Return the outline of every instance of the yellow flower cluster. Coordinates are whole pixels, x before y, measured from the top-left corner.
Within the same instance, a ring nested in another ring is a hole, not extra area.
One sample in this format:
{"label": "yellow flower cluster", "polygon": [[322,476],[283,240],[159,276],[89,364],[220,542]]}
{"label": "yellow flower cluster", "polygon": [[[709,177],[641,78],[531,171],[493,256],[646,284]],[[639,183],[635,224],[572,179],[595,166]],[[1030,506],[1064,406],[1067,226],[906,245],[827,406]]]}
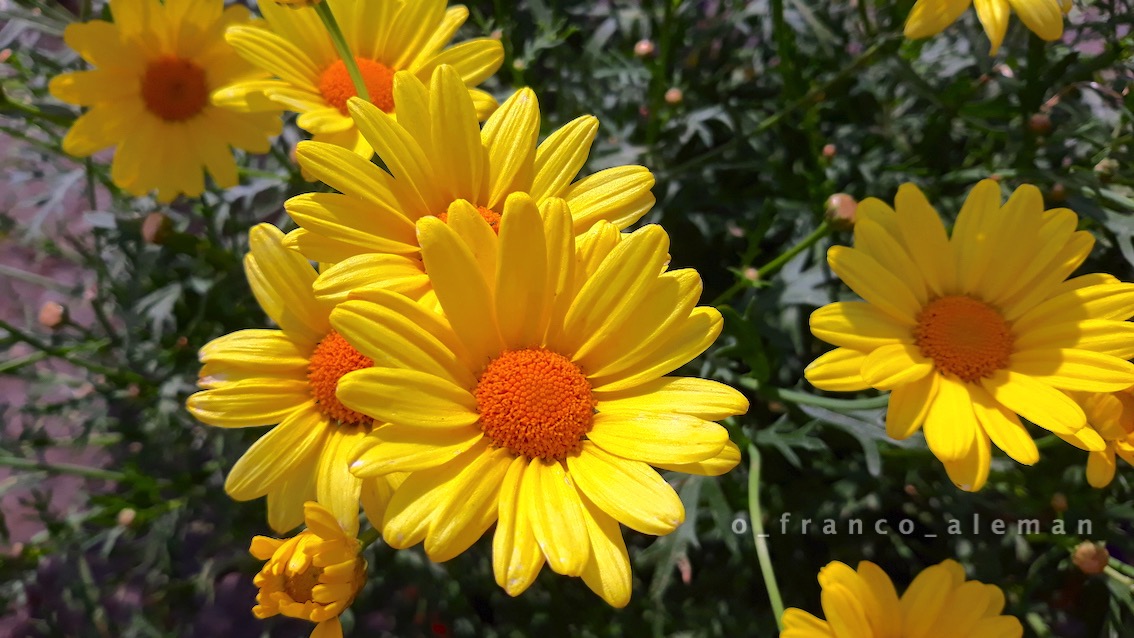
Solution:
{"label": "yellow flower cluster", "polygon": [[[215,339],[200,349],[200,388],[186,406],[204,424],[227,428],[272,426],[230,470],[224,488],[237,501],[267,497],[269,525],[282,534],[305,522],[306,530],[287,540],[256,537],[250,551],[266,563],[258,577],[257,616],[282,614],[318,623],[314,636],[342,636],[338,619],[365,582],[358,509],[395,549],[422,544],[433,561],[449,561],[492,529],[495,581],[512,596],[528,589],[546,562],[556,573],[577,577],[612,606],[626,606],[633,586],[622,526],[650,535],[667,535],[684,521],[683,503],[658,470],[716,476],[737,466],[741,452],[718,421],[747,412],[745,396],[715,381],[668,375],[704,352],[722,331],[718,310],[698,305],[702,283],[693,269],[669,270],[669,236],[656,224],[629,231],[654,205],[654,178],[644,166],[616,166],[578,179],[599,126],[594,116],[582,115],[541,140],[539,101],[530,89],[519,90],[501,104],[477,86],[500,67],[504,50],[495,39],[475,39],[447,47],[469,12],[439,0],[262,1],[262,20],[218,0],[109,0],[113,21],[70,26],[65,41],[95,68],[54,78],[50,91],[62,100],[88,108],[63,140],[66,151],[84,157],[114,145],[112,180],[132,195],[155,192],[160,201],[203,193],[206,173],[223,189],[239,181],[232,148],[265,153],[286,109],[312,137],[295,150],[304,174],[335,190],[297,195],[285,207],[298,229],[286,234],[266,223],[251,229],[244,267],[255,299],[279,329],[245,329]],[[920,431],[958,487],[979,490],[989,475],[992,444],[1020,463],[1035,464],[1039,451],[1021,417],[1090,452],[1088,479],[1098,487],[1112,481],[1116,456],[1134,460],[1133,287],[1102,274],[1072,275],[1094,245],[1070,209],[1045,210],[1037,189],[1023,185],[1004,203],[998,183],[985,181],[974,187],[950,232],[917,187],[903,185],[892,207],[874,198],[858,205],[853,247],[831,248],[830,269],[864,300],[832,303],[811,315],[813,334],[837,346],[807,367],[806,378],[823,391],[891,391],[885,429],[898,440]],[[956,635],[1019,637],[1020,622],[1001,614],[1005,599],[998,588],[966,581],[961,566],[949,561],[921,573],[901,600],[880,568],[832,563],[820,575],[827,622],[793,609],[785,617],[784,637]],[[1066,6],[1058,0],[973,0],[996,51],[1004,36],[1010,7],[1042,39],[1058,39]],[[918,0],[905,27],[910,38],[936,34],[967,10],[970,0]]]}

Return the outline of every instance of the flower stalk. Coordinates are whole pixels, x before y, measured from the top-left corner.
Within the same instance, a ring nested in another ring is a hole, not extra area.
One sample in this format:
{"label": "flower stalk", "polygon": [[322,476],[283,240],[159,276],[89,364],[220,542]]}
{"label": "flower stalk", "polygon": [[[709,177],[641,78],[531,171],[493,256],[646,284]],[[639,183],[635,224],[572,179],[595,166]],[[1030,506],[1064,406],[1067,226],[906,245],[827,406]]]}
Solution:
{"label": "flower stalk", "polygon": [[334,16],[329,4],[325,2],[321,2],[313,6],[328,32],[336,49],[340,56],[355,87],[357,96],[369,103],[370,97],[357,62],[348,45],[344,35]]}
{"label": "flower stalk", "polygon": [[750,460],[748,492],[749,512],[754,542],[762,574],[778,628],[782,632],[782,618],[784,614],[784,607],[772,565],[767,540],[767,535],[764,531],[762,512],[759,497],[761,466],[761,458],[758,450],[755,445],[749,444],[748,449]]}

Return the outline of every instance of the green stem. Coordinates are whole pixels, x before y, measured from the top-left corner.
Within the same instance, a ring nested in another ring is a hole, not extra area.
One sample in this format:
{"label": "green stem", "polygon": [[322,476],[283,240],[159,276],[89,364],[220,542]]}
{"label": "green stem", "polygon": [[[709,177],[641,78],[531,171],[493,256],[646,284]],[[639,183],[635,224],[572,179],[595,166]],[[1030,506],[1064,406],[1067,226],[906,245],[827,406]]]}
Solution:
{"label": "green stem", "polygon": [[750,469],[748,487],[749,514],[751,521],[754,542],[762,574],[778,628],[782,632],[782,617],[784,613],[784,606],[771,562],[764,528],[759,496],[761,465],[761,457],[755,445],[749,445],[748,450],[750,457]]}
{"label": "green stem", "polygon": [[314,8],[321,19],[331,38],[333,43],[341,58],[355,87],[358,96],[369,103],[370,97],[356,60],[347,43],[345,37],[332,12],[326,1],[317,3]]}
{"label": "green stem", "polygon": [[371,528],[362,533],[358,538],[360,545],[360,551],[377,541],[381,536],[380,532],[377,528],[371,527]]}
{"label": "green stem", "polygon": [[[768,400],[777,400],[794,404],[811,405],[839,411],[877,409],[888,405],[890,395],[857,399],[837,399],[814,395],[796,391],[768,386],[757,388]],[[740,385],[748,387],[747,379],[742,379]]]}
{"label": "green stem", "polygon": [[6,332],[13,338],[26,344],[50,356],[59,358],[96,374],[104,375],[109,378],[123,380],[129,383],[140,383],[145,382],[144,378],[129,370],[118,370],[106,367],[77,357],[67,349],[52,346],[16,328],[7,322],[0,320],[0,328]]}
{"label": "green stem", "polygon": [[1104,570],[1104,573],[1112,579],[1121,584],[1133,590],[1134,590],[1134,579],[1122,573],[1108,565]]}
{"label": "green stem", "polygon": [[7,467],[19,469],[42,471],[57,474],[65,474],[100,480],[115,481],[123,481],[127,476],[122,473],[102,469],[63,463],[51,463],[43,461],[4,456],[0,456],[0,467]]}
{"label": "green stem", "polygon": [[1108,562],[1108,567],[1116,571],[1129,577],[1134,577],[1134,566],[1128,565],[1112,557]]}
{"label": "green stem", "polygon": [[762,279],[775,273],[793,258],[825,237],[831,232],[831,225],[825,220],[810,234],[805,238],[785,252],[781,254],[768,263],[758,269],[758,273],[761,279]]}

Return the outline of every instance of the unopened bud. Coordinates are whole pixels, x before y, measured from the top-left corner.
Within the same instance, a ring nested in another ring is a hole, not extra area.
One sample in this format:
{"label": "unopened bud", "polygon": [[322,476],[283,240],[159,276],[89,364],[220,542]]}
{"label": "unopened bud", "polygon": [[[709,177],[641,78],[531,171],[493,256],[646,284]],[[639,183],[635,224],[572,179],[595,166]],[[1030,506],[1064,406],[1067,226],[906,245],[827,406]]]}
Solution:
{"label": "unopened bud", "polygon": [[837,154],[837,147],[833,144],[829,143],[824,145],[822,149],[822,156],[829,160],[834,158]]}
{"label": "unopened bud", "polygon": [[1066,201],[1068,194],[1066,186],[1060,182],[1053,184],[1049,193],[1049,198],[1051,202],[1057,203]]}
{"label": "unopened bud", "polygon": [[746,267],[743,271],[743,276],[751,282],[756,282],[760,279],[760,275],[758,269],[751,267]]}
{"label": "unopened bud", "polygon": [[68,315],[66,307],[55,301],[48,301],[41,306],[38,317],[39,322],[44,328],[54,329],[59,327],[67,321]]}
{"label": "unopened bud", "polygon": [[1072,557],[1073,562],[1084,574],[1095,575],[1102,573],[1107,566],[1110,556],[1104,544],[1087,541],[1077,546],[1074,551]]}
{"label": "unopened bud", "polygon": [[1095,165],[1094,170],[1100,181],[1107,183],[1111,181],[1116,174],[1119,168],[1118,161],[1112,158],[1104,158]]}
{"label": "unopened bud", "polygon": [[830,196],[826,202],[826,219],[834,226],[841,229],[849,229],[853,227],[856,220],[857,202],[853,196],[845,193],[837,193]]}
{"label": "unopened bud", "polygon": [[494,29],[489,35],[490,38],[494,40],[502,40],[503,35],[503,31],[500,29]]}
{"label": "unopened bud", "polygon": [[642,39],[637,42],[634,47],[634,55],[640,58],[645,58],[653,55],[656,49],[655,45],[650,39]]}
{"label": "unopened bud", "polygon": [[1051,506],[1054,511],[1059,514],[1065,513],[1068,509],[1069,505],[1067,497],[1062,493],[1055,493],[1051,499]]}
{"label": "unopened bud", "polygon": [[664,98],[667,103],[671,105],[675,105],[680,104],[683,100],[683,91],[679,88],[674,87],[667,90],[664,95]]}
{"label": "unopened bud", "polygon": [[1034,134],[1041,136],[1047,136],[1051,131],[1053,126],[1051,118],[1047,114],[1041,113],[1036,113],[1031,116],[1028,121],[1028,129]]}
{"label": "unopened bud", "polygon": [[141,233],[144,241],[151,244],[158,245],[163,245],[172,232],[172,222],[169,217],[160,212],[153,212],[146,216],[142,224]]}
{"label": "unopened bud", "polygon": [[117,516],[117,524],[122,527],[128,527],[133,523],[136,517],[136,511],[131,508],[125,508],[120,510]]}

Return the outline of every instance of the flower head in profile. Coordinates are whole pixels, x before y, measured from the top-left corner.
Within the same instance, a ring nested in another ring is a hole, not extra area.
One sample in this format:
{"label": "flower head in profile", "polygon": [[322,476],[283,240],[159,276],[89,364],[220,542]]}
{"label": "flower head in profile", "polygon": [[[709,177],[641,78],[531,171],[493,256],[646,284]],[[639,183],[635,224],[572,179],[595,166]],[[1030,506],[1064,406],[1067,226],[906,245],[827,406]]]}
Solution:
{"label": "flower head in profile", "polygon": [[[1074,434],[1060,435],[1064,440],[1081,449],[1089,451],[1086,473],[1089,484],[1096,488],[1105,488],[1113,481],[1117,468],[1116,459],[1120,458],[1134,466],[1134,391],[1128,390],[1111,393],[1069,393],[1082,406],[1087,416],[1088,427]],[[1097,440],[1101,438],[1105,447],[1098,449]]]}
{"label": "flower head in profile", "polygon": [[971,6],[975,7],[976,13],[991,43],[990,54],[995,55],[1004,39],[1010,14],[1015,12],[1027,28],[1037,36],[1048,41],[1058,40],[1062,36],[1064,14],[1071,9],[1071,0],[918,0],[907,19],[905,26],[905,37],[912,39],[919,39],[937,35],[961,17]]}
{"label": "flower head in profile", "polygon": [[[245,257],[245,271],[254,295],[268,316],[279,326],[279,330],[250,329],[238,331],[213,340],[201,348],[200,391],[187,398],[187,409],[199,420],[214,427],[237,428],[275,425],[245,452],[226,477],[225,490],[234,499],[244,501],[267,495],[269,524],[282,533],[301,523],[303,502],[318,499],[351,532],[357,530],[360,498],[372,510],[381,510],[391,490],[387,479],[361,481],[348,471],[352,450],[373,427],[371,418],[343,406],[335,396],[338,380],[348,372],[370,366],[372,362],[352,347],[331,326],[328,319],[334,304],[316,297],[312,289],[317,273],[305,258],[282,245],[283,234],[271,224],[260,224],[250,232],[251,252]],[[388,271],[379,267],[372,272],[377,277],[388,277]]]}
{"label": "flower head in profile", "polygon": [[988,478],[991,441],[1019,463],[1030,465],[1038,461],[1038,448],[1018,417],[1061,435],[1076,435],[1092,450],[1103,450],[1103,440],[1087,428],[1085,411],[1063,391],[1112,392],[1134,385],[1134,366],[1129,362],[1134,324],[1124,321],[1134,313],[1134,284],[1119,283],[1109,275],[1089,274],[1067,279],[1087,258],[1095,241],[1090,233],[1076,230],[1079,217],[1068,209],[1045,210],[1039,190],[1022,185],[1003,206],[998,184],[986,179],[971,190],[949,238],[938,214],[913,184],[900,187],[893,209],[875,198],[858,205],[854,248],[833,247],[827,255],[832,270],[865,301],[837,302],[815,310],[810,319],[814,335],[839,347],[817,359],[806,369],[807,380],[820,389],[836,391],[892,390],[885,426],[890,437],[903,440],[922,428],[931,451],[943,462],[953,482],[965,490],[979,490]]}
{"label": "flower head in profile", "polygon": [[965,579],[964,568],[954,560],[947,560],[920,572],[900,598],[889,576],[874,563],[861,561],[856,570],[841,562],[832,562],[821,570],[818,578],[822,591],[822,606],[826,621],[792,607],[784,612],[782,638],[913,638],[923,636],[952,636],[974,638],[1021,638],[1024,629],[1016,617],[1002,615],[1006,597],[999,587]]}
{"label": "flower head in profile", "polygon": [[249,552],[256,558],[267,562],[252,582],[259,588],[252,614],[261,619],[279,614],[318,623],[310,638],[343,638],[339,615],[351,605],[366,580],[366,561],[359,555],[360,545],[353,534],[344,530],[332,514],[316,502],[306,502],[302,508],[307,529],[287,540],[260,536],[253,538]]}
{"label": "flower head in profile", "polygon": [[252,81],[263,74],[239,57],[223,38],[226,26],[249,24],[248,9],[237,5],[225,8],[223,0],[109,0],[114,23],[97,20],[68,26],[63,40],[94,68],[54,77],[48,88],[57,99],[89,109],[75,121],[63,141],[64,152],[83,158],[110,147],[116,147],[110,174],[114,183],[136,197],[156,189],[159,201],[170,201],[180,194],[197,197],[203,190],[205,170],[222,189],[238,184],[237,168],[230,146],[261,154],[269,150],[270,140],[282,127],[276,113],[239,113],[213,106],[209,97],[217,88],[234,81]]}
{"label": "flower head in profile", "polygon": [[419,293],[430,288],[422,266],[415,222],[426,216],[453,223],[453,211],[472,212],[486,221],[491,233],[496,233],[505,201],[513,193],[527,194],[539,205],[555,197],[565,200],[571,213],[571,233],[581,235],[597,222],[606,220],[622,230],[642,217],[653,205],[653,175],[644,166],[616,166],[575,181],[587,158],[599,124],[593,116],[582,116],[552,133],[543,143],[537,144],[541,120],[537,98],[529,88],[518,91],[493,114],[481,129],[476,119],[475,110],[456,69],[444,65],[433,74],[429,89],[410,73],[398,73],[393,90],[400,101],[414,105],[414,116],[394,119],[368,103],[353,99],[349,106],[363,136],[378,150],[390,173],[336,146],[314,142],[302,142],[296,151],[301,167],[340,193],[311,193],[290,198],[284,206],[301,229],[288,234],[288,243],[313,260],[338,264],[327,271],[319,286],[345,293],[368,285],[366,265],[387,259],[381,253],[412,257],[419,266],[416,273],[406,273],[407,281],[386,283]]}
{"label": "flower head in profile", "polygon": [[[374,150],[349,115],[346,102],[358,93],[346,67],[314,7],[282,6],[264,0],[258,4],[269,28],[236,27],[228,30],[227,39],[245,59],[271,75],[272,79],[236,82],[217,94],[219,103],[250,111],[284,108],[299,114],[298,125],[313,134],[315,140],[344,147],[369,160]],[[504,61],[501,42],[483,37],[445,47],[468,17],[468,9],[461,5],[446,9],[446,0],[325,0],[345,35],[347,45],[353,54],[374,107],[394,116],[404,107],[414,112],[420,105],[399,102],[393,90],[393,77],[399,71],[406,71],[426,81],[440,64],[452,65],[457,71],[465,91],[476,104],[477,117],[484,119],[497,105],[491,95],[474,87],[492,75]]]}
{"label": "flower head in profile", "polygon": [[422,542],[431,559],[441,562],[459,555],[494,525],[493,564],[497,583],[514,596],[531,585],[545,562],[557,573],[579,577],[611,605],[625,606],[631,594],[630,566],[619,523],[646,534],[663,535],[674,531],[684,518],[682,502],[655,468],[707,475],[723,474],[739,463],[739,451],[716,420],[747,411],[748,401],[735,390],[713,381],[664,375],[697,357],[721,331],[721,315],[712,307],[695,307],[701,291],[700,277],[692,270],[665,272],[669,238],[659,226],[647,226],[623,237],[611,223],[599,223],[576,244],[572,218],[563,199],[550,199],[538,210],[531,196],[517,192],[504,202],[499,238],[475,209],[453,208],[447,223],[428,215],[417,222],[423,256],[444,316],[386,290],[370,290],[336,307],[331,325],[375,364],[349,374],[340,381],[338,396],[345,406],[389,424],[375,429],[358,448],[352,470],[364,477],[411,471],[384,512],[367,513],[382,522],[385,542],[400,549]]}

